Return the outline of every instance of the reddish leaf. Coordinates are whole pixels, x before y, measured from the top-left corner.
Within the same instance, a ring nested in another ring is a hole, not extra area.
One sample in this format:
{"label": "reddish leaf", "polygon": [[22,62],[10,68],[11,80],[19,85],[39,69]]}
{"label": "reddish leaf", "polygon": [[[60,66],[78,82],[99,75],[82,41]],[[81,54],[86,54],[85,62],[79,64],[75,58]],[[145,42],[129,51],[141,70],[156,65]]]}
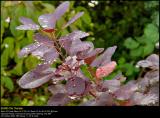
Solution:
{"label": "reddish leaf", "polygon": [[98,68],[96,71],[96,76],[97,78],[101,78],[107,76],[115,69],[116,65],[117,65],[115,61],[113,61],[103,66]]}

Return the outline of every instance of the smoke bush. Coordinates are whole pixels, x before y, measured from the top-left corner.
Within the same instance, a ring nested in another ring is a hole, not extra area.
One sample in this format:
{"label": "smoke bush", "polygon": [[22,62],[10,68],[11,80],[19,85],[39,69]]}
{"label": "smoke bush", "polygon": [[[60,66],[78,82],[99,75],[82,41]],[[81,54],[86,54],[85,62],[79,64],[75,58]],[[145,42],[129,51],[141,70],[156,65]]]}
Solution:
{"label": "smoke bush", "polygon": [[[112,73],[116,67],[116,61],[111,60],[112,55],[115,53],[117,46],[110,47],[105,50],[102,48],[94,48],[93,42],[85,41],[80,40],[85,37],[89,36],[89,33],[78,30],[72,32],[67,35],[59,37],[58,33],[74,22],[85,13],[83,12],[78,13],[59,29],[56,29],[56,23],[63,15],[67,10],[69,6],[69,2],[64,2],[58,6],[54,13],[41,15],[38,19],[39,25],[33,22],[31,19],[23,17],[20,18],[21,25],[15,28],[18,30],[38,30],[39,32],[34,34],[33,38],[35,42],[25,47],[19,52],[19,58],[31,54],[41,59],[41,63],[34,69],[24,74],[18,82],[20,87],[26,89],[30,89],[38,87],[52,80],[52,84],[48,88],[53,95],[49,98],[48,103],[49,106],[63,106],[68,104],[72,101],[77,100],[81,100],[80,106],[114,106],[112,105],[121,106],[146,105],[155,104],[158,100],[159,97],[157,93],[157,83],[159,80],[159,74],[158,76],[159,68],[159,57],[154,54],[150,56],[145,60],[138,62],[137,66],[145,68],[150,68],[151,70],[145,74],[144,78],[138,78],[138,80],[133,80],[125,83],[126,78],[120,73],[111,80],[103,80],[103,77],[105,77]],[[86,77],[81,68],[81,67],[85,65],[87,69],[87,71],[91,74],[91,78]],[[55,61],[60,60],[61,64],[57,68],[53,68],[52,64],[57,62]],[[89,98],[86,102],[86,96],[89,96]]]}

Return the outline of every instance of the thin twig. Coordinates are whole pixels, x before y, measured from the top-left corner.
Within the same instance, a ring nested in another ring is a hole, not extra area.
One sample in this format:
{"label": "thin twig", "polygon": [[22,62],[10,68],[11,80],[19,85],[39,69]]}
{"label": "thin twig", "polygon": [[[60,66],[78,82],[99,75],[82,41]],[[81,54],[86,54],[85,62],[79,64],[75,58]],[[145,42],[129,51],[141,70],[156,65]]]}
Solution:
{"label": "thin twig", "polygon": [[54,42],[56,48],[58,52],[64,61],[64,59],[65,59],[61,51],[61,49],[58,44],[56,40],[56,38],[54,34],[55,33],[50,33],[51,35],[51,37]]}

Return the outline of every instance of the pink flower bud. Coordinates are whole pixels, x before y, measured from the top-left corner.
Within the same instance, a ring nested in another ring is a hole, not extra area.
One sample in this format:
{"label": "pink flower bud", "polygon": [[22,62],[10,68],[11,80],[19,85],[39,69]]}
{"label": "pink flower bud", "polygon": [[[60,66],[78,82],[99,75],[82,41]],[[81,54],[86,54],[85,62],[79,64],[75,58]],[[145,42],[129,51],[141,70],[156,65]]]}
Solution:
{"label": "pink flower bud", "polygon": [[96,71],[96,76],[97,78],[101,78],[107,76],[115,69],[116,65],[117,65],[115,61],[113,61],[111,62],[106,64],[106,65],[99,67]]}

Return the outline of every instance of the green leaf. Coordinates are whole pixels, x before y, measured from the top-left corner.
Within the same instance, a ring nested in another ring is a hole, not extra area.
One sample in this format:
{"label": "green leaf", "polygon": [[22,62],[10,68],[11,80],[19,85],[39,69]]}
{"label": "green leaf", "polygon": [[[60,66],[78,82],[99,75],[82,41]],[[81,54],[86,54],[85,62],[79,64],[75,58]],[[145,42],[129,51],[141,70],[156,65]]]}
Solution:
{"label": "green leaf", "polygon": [[25,67],[29,70],[30,70],[36,67],[39,61],[37,58],[31,55],[27,57],[25,61]]}
{"label": "green leaf", "polygon": [[124,57],[122,57],[118,60],[118,64],[124,64],[126,61]]}
{"label": "green leaf", "polygon": [[88,70],[88,66],[87,65],[83,65],[79,68],[81,68],[81,70],[86,77],[92,80],[93,80],[93,78],[91,74]]}
{"label": "green leaf", "polygon": [[13,13],[11,13],[12,17],[11,15],[10,29],[13,36],[17,38],[15,39],[20,39],[24,37],[24,32],[26,31],[20,30],[16,30],[16,27],[20,25],[21,24],[19,20],[20,17],[24,16],[25,17],[27,12],[26,9],[25,5],[22,3],[17,5],[16,5],[13,7],[12,8]]}
{"label": "green leaf", "polygon": [[8,37],[4,39],[3,45],[5,48],[2,53],[1,58],[1,62],[2,66],[6,66],[8,64],[9,60],[9,58],[13,58],[14,56],[14,38],[10,37]]}
{"label": "green leaf", "polygon": [[159,12],[157,10],[156,12],[154,12],[153,16],[152,14],[153,23],[159,27]]}
{"label": "green leaf", "polygon": [[88,12],[84,12],[86,13],[82,16],[82,19],[84,22],[85,23],[88,25],[90,25],[91,21],[91,20],[90,16]]}
{"label": "green leaf", "polygon": [[10,25],[10,29],[13,36],[17,38],[15,39],[20,39],[24,37],[24,32],[26,31],[20,30],[16,30],[16,27],[20,25],[18,22],[19,21],[17,21],[13,19],[12,21],[11,19]]}
{"label": "green leaf", "polygon": [[1,98],[1,106],[9,106],[9,101],[7,99]]}
{"label": "green leaf", "polygon": [[5,86],[8,90],[9,89],[10,92],[13,92],[14,90],[14,84],[11,78],[7,77],[2,77],[1,80],[3,86],[4,84],[4,88]]}
{"label": "green leaf", "polygon": [[27,31],[27,36],[28,40],[27,38],[28,42],[32,42],[33,40],[34,31]]}
{"label": "green leaf", "polygon": [[145,40],[147,39],[146,35],[143,34],[143,35],[139,37],[135,37],[136,41],[137,41],[141,44],[146,44],[146,42],[152,42],[149,40]]}
{"label": "green leaf", "polygon": [[4,22],[5,20],[8,16],[8,12],[6,7],[1,7],[1,22],[3,20]]}
{"label": "green leaf", "polygon": [[[22,48],[32,43],[33,41],[34,40],[29,41],[31,40],[28,40],[28,38],[23,38],[23,39],[19,41],[20,48]],[[18,47],[18,46],[17,45],[17,47]]]}
{"label": "green leaf", "polygon": [[4,50],[2,53],[1,58],[1,63],[2,65],[0,66],[6,66],[8,64],[9,54],[8,50]]}
{"label": "green leaf", "polygon": [[2,85],[1,86],[1,99],[3,97],[4,93],[4,89]]}
{"label": "green leaf", "polygon": [[65,23],[66,22],[64,18],[62,18],[58,20],[56,26],[57,24],[57,28],[61,30],[62,27]]}
{"label": "green leaf", "polygon": [[5,21],[1,20],[1,41],[2,43],[2,39],[4,32],[4,27],[3,22]]}
{"label": "green leaf", "polygon": [[105,80],[112,80],[115,76],[121,72],[122,71],[117,71],[119,72],[114,72],[110,74],[106,77],[102,78]]}
{"label": "green leaf", "polygon": [[[84,15],[81,17],[79,18],[82,19],[83,22],[89,26],[91,23],[91,18],[88,11],[85,7],[78,6],[76,9],[77,12],[84,11]],[[84,27],[82,22],[82,29]]]}
{"label": "green leaf", "polygon": [[13,52],[14,48],[14,43],[15,39],[11,37],[8,37],[4,39],[4,44],[7,45],[8,45],[6,49],[7,50],[8,50],[10,58],[13,58],[14,54],[14,50]]}
{"label": "green leaf", "polygon": [[15,44],[15,55],[14,60],[17,64],[19,62],[20,58],[19,59],[18,54],[20,51],[20,43],[19,42]]}
{"label": "green leaf", "polygon": [[45,105],[47,101],[47,97],[45,96],[40,96],[36,94],[34,97],[35,105],[42,106],[40,105]]}
{"label": "green leaf", "polygon": [[141,45],[140,47],[139,47],[135,49],[130,50],[130,53],[131,57],[141,57],[143,53],[143,49]]}
{"label": "green leaf", "polygon": [[125,63],[125,64],[121,66],[121,69],[123,73],[124,71],[126,76],[131,76],[133,74],[134,70],[134,66],[133,65],[129,63]]}
{"label": "green leaf", "polygon": [[139,43],[130,37],[126,39],[124,43],[124,46],[129,49],[134,49],[138,47],[139,45]]}
{"label": "green leaf", "polygon": [[151,42],[150,44],[148,44],[144,46],[143,47],[143,57],[144,57],[150,54],[154,51],[154,46]]}
{"label": "green leaf", "polygon": [[61,35],[64,36],[68,34],[70,32],[68,30],[64,29],[62,33],[61,31]]}
{"label": "green leaf", "polygon": [[15,5],[14,8],[15,8],[13,12],[15,12],[11,15],[14,15],[13,18],[16,17],[18,19],[20,18],[18,17],[25,16],[26,16],[27,12],[26,7],[23,3],[21,4]]}
{"label": "green leaf", "polygon": [[11,106],[20,106],[21,104],[21,100],[20,96],[14,96],[14,97],[11,103]]}
{"label": "green leaf", "polygon": [[11,73],[16,75],[20,75],[19,76],[23,74],[23,68],[22,70],[23,65],[23,61],[21,60],[19,60],[17,64],[13,69],[12,71],[11,69]]}
{"label": "green leaf", "polygon": [[51,13],[55,10],[54,6],[48,3],[43,3],[43,5],[45,8],[45,12],[47,13]]}
{"label": "green leaf", "polygon": [[153,24],[149,24],[145,27],[144,31],[144,35],[146,35],[148,41],[149,40],[150,40],[154,43],[156,43],[159,39],[159,35],[158,28]]}
{"label": "green leaf", "polygon": [[28,99],[24,98],[21,102],[21,106],[28,106]]}

